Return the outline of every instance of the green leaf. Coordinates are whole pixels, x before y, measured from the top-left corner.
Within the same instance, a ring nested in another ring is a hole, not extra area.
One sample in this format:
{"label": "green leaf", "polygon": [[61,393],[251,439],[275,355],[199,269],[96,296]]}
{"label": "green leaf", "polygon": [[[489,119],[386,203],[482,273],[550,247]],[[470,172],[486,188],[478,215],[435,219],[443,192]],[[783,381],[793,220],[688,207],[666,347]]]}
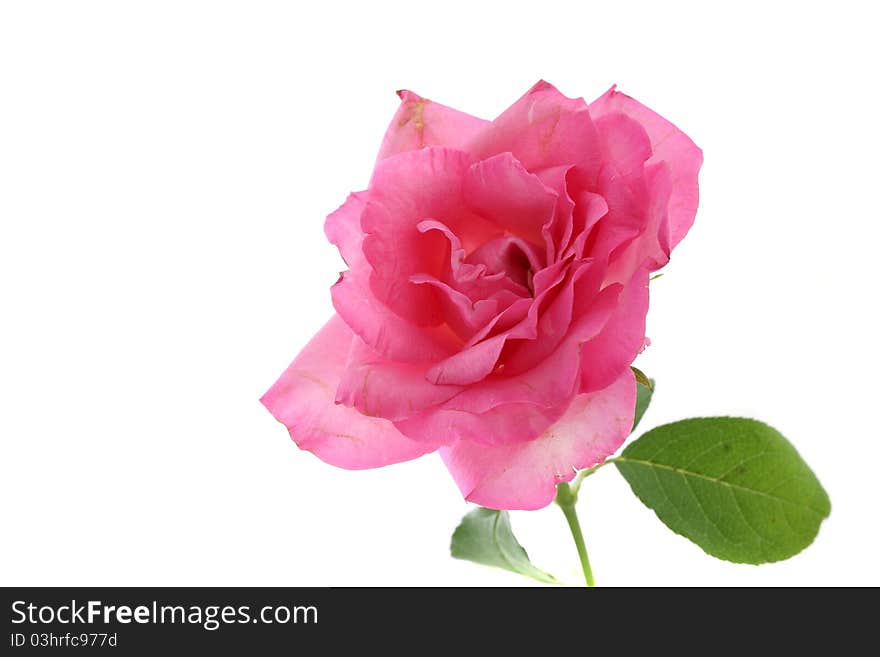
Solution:
{"label": "green leaf", "polygon": [[465,515],[453,534],[451,544],[451,553],[453,557],[508,570],[546,583],[561,584],[556,578],[532,565],[526,552],[514,536],[507,511],[501,511],[483,508],[478,508]]}
{"label": "green leaf", "polygon": [[639,381],[637,384],[637,395],[635,413],[632,431],[634,431],[638,425],[649,405],[651,401],[655,385],[654,379],[648,379],[649,385],[645,385]]}
{"label": "green leaf", "polygon": [[822,520],[830,514],[830,500],[814,474],[789,442],[773,428],[759,421],[743,418],[715,417],[689,419],[657,427],[629,445],[614,462],[637,496],[671,529],[694,542],[710,555],[733,562],[756,564],[786,559],[801,551],[814,540]]}

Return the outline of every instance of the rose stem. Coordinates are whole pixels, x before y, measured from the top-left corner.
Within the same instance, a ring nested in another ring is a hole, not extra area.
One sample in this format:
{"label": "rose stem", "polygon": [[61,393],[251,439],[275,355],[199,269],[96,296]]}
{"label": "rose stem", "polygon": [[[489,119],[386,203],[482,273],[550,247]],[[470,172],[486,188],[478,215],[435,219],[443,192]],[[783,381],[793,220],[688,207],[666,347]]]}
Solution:
{"label": "rose stem", "polygon": [[577,500],[577,493],[572,491],[568,483],[562,482],[557,487],[556,503],[561,509],[567,521],[577,549],[578,554],[587,586],[592,588],[595,584],[586,548],[575,507]]}

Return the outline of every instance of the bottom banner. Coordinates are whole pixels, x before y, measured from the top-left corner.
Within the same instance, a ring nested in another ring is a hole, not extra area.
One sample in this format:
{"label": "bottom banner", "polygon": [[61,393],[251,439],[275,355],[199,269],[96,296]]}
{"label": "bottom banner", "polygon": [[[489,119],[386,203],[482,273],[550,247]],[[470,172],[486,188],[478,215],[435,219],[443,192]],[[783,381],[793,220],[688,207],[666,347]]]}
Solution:
{"label": "bottom banner", "polygon": [[713,637],[719,647],[751,649],[757,640],[764,651],[776,643],[791,648],[796,637],[809,638],[814,648],[819,628],[830,633],[833,628],[831,609],[847,619],[847,632],[869,629],[868,607],[842,606],[832,601],[840,592],[795,590],[713,589],[553,589],[294,588],[6,588],[2,590],[6,635],[2,638],[3,654],[66,650],[101,652],[110,656],[221,650],[226,654],[289,653],[302,648],[317,649],[321,655],[347,648],[364,649],[407,648],[407,652],[436,651],[473,652],[477,646],[490,645],[494,651],[511,644],[522,650],[530,644],[555,652],[564,647],[596,648],[596,641],[629,651],[639,644],[676,649],[699,643],[698,637]]}

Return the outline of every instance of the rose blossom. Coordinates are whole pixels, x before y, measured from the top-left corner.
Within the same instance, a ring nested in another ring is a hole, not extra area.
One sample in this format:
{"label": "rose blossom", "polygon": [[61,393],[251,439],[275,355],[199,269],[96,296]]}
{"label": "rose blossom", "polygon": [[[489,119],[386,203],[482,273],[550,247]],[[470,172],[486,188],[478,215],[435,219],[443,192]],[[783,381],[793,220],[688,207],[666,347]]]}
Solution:
{"label": "rose blossom", "polygon": [[331,290],[336,313],[308,344],[261,400],[300,446],[329,463],[349,469],[379,467],[438,450],[466,499],[494,509],[536,509],[552,501],[557,483],[571,480],[576,470],[599,463],[619,447],[632,427],[636,390],[630,364],[644,347],[649,273],[667,264],[670,252],[689,230],[696,212],[701,151],[683,132],[645,106],[612,88],[592,104],[568,98],[542,80],[491,123],[402,91],[401,104],[385,135],[368,189],[354,194],[326,220],[325,232],[350,267]]}

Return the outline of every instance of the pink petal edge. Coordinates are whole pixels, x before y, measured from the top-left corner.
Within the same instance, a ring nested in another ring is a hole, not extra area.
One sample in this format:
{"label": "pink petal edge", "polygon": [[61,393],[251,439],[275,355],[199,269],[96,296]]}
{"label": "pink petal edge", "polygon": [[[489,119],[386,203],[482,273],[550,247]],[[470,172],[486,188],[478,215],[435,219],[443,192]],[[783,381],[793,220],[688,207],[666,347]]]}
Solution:
{"label": "pink petal edge", "polygon": [[355,409],[333,403],[353,334],[339,315],[334,315],[303,349],[272,387],[266,392],[260,400],[275,418],[287,427],[291,436],[300,448],[310,451],[329,464],[348,469],[374,468],[412,459],[435,450],[439,445],[425,442],[418,442],[405,437],[387,420],[364,416]]}
{"label": "pink petal edge", "polygon": [[401,90],[396,92],[402,101],[386,132],[381,145],[377,160],[381,160],[396,154],[431,146],[460,147],[487,126],[489,122],[434,102],[408,90]]}
{"label": "pink petal edge", "polygon": [[463,441],[439,449],[441,457],[467,500],[489,508],[513,510],[532,510],[542,508],[553,501],[558,483],[571,481],[577,470],[593,466],[615,452],[629,435],[634,417],[636,387],[633,373],[628,369],[610,387],[597,392],[578,395],[561,418],[537,439],[523,443],[490,447]]}

